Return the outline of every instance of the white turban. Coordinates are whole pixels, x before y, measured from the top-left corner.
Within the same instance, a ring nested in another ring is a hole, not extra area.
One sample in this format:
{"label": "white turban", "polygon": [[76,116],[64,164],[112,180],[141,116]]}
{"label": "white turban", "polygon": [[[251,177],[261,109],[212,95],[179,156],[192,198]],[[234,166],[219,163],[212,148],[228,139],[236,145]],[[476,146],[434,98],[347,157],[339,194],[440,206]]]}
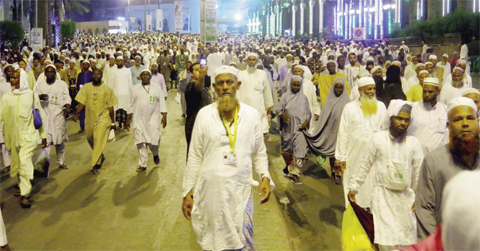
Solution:
{"label": "white turban", "polygon": [[358,86],[359,88],[362,87],[369,85],[375,85],[375,82],[373,78],[371,77],[363,77],[358,80]]}
{"label": "white turban", "polygon": [[432,54],[430,56],[429,54],[429,59],[433,59],[437,60],[437,56]]}
{"label": "white turban", "polygon": [[108,58],[110,59],[114,59],[116,58],[112,55]]}
{"label": "white turban", "polygon": [[91,62],[96,62],[94,63],[98,62],[96,60],[92,58],[93,59],[88,60]]}
{"label": "white turban", "polygon": [[329,63],[334,63],[336,66],[336,62],[333,60],[328,60],[327,62],[327,66]]}
{"label": "white turban", "polygon": [[427,70],[423,70],[421,71],[420,71],[418,75],[424,74],[425,72],[425,74],[429,75],[429,72]]}
{"label": "white turban", "polygon": [[410,107],[410,113],[411,111],[412,104],[411,103],[404,100],[396,99],[393,100],[391,100],[387,111],[389,117],[394,116],[398,116],[398,114],[402,109],[404,106],[405,105],[409,105]]}
{"label": "white turban", "polygon": [[448,54],[443,54],[442,57],[446,57],[448,59],[449,58]]}
{"label": "white turban", "polygon": [[368,62],[369,61],[374,62],[373,56],[372,58],[371,56],[367,58],[366,61]]}
{"label": "white turban", "polygon": [[117,56],[116,59],[119,59],[124,60],[123,56]]}
{"label": "white turban", "polygon": [[378,70],[383,68],[379,66],[376,66],[374,67],[370,70],[371,75],[372,74]]}
{"label": "white turban", "polygon": [[478,217],[478,209],[480,206],[480,196],[477,195],[480,190],[480,170],[471,171],[467,170],[459,173],[448,182],[444,188],[442,201],[442,239],[445,250],[480,250],[480,243],[479,239],[480,233],[480,217]]}
{"label": "white turban", "polygon": [[10,64],[7,63],[3,68],[4,70],[8,67],[11,67],[15,69],[14,65]]}
{"label": "white turban", "polygon": [[460,70],[463,74],[463,69],[459,67],[454,67],[452,71],[452,73],[456,71],[456,70]]}
{"label": "white turban", "polygon": [[74,59],[72,59],[68,62],[71,62],[75,64],[76,62],[76,60]]}
{"label": "white turban", "polygon": [[147,72],[151,75],[152,75],[151,71],[148,69],[143,69],[140,74],[144,73],[142,72]]}
{"label": "white turban", "polygon": [[480,95],[480,91],[478,89],[472,88],[468,88],[466,89],[462,92],[462,96],[465,96],[469,94],[476,94]]}
{"label": "white turban", "polygon": [[83,63],[81,64],[86,63],[90,64],[91,63],[87,60],[83,60],[82,62]]}
{"label": "white turban", "polygon": [[238,76],[239,71],[234,67],[230,66],[225,66],[225,65],[217,68],[214,73],[214,78],[215,80],[217,76],[221,74],[229,73],[235,76]]}
{"label": "white turban", "polygon": [[401,62],[396,60],[395,61],[394,60],[392,64],[397,66],[401,67]]}
{"label": "white turban", "polygon": [[50,64],[46,66],[45,69],[49,68],[53,68],[54,70],[58,70],[56,68],[53,64]]}
{"label": "white turban", "polygon": [[431,62],[427,62],[426,61],[425,66],[428,65],[433,65],[433,63]]}
{"label": "white turban", "polygon": [[430,85],[438,87],[439,85],[439,79],[437,78],[431,77],[427,77],[426,79],[425,77],[423,84],[426,85]]}
{"label": "white turban", "polygon": [[255,53],[252,52],[248,53],[246,57],[247,59],[252,56],[256,58],[257,59],[258,59],[258,55]]}
{"label": "white turban", "polygon": [[421,66],[425,67],[425,64],[421,63],[417,63],[416,65],[416,69]]}
{"label": "white turban", "polygon": [[447,108],[447,113],[448,113],[454,108],[458,106],[467,106],[471,107],[474,111],[475,115],[477,112],[477,107],[472,99],[463,97],[456,97],[449,102]]}
{"label": "white turban", "polygon": [[284,57],[293,57],[292,54],[288,54]]}
{"label": "white turban", "polygon": [[466,60],[462,58],[462,59],[457,60],[457,64],[466,64]]}

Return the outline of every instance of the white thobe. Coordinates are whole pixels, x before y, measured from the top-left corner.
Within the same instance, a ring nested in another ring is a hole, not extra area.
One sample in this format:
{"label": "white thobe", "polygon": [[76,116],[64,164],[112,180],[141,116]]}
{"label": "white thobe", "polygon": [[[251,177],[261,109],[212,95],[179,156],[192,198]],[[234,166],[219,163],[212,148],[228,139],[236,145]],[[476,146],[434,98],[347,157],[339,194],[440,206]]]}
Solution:
{"label": "white thobe", "polygon": [[447,81],[443,86],[440,94],[438,98],[438,101],[444,104],[448,104],[451,100],[457,97],[461,97],[464,90],[470,88],[465,84],[459,88],[453,87],[451,84],[451,82]]}
{"label": "white thobe", "polygon": [[449,62],[446,62],[446,64],[444,64],[441,62],[439,62],[436,66],[436,67],[440,67],[444,69],[442,79],[442,83],[445,83],[445,79],[451,74],[451,67]]}
{"label": "white thobe", "polygon": [[156,84],[151,84],[145,87],[142,83],[133,87],[131,95],[131,106],[133,110],[133,120],[135,140],[135,144],[145,143],[155,145],[159,145],[161,134],[161,127],[162,113],[167,113],[167,108],[163,92],[160,86]]}
{"label": "white thobe", "polygon": [[[469,75],[464,73],[463,76],[463,82],[465,87],[466,85],[466,88],[472,88],[473,86],[472,77]],[[445,78],[443,83],[446,85],[446,84],[450,84],[451,86],[452,80],[452,74],[450,74]]]}
{"label": "white thobe", "polygon": [[130,70],[124,66],[120,69],[113,70],[113,77],[112,81],[113,85],[113,90],[117,99],[118,103],[115,107],[115,110],[122,109],[128,112],[126,113],[131,113],[130,100],[130,94],[133,88],[133,84],[132,75]]}
{"label": "white thobe", "polygon": [[350,87],[351,88],[353,88],[355,85],[355,81],[357,78],[360,71],[360,67],[354,66],[356,65],[352,66],[351,64],[349,64],[345,66],[345,68],[349,68],[351,72],[353,80],[353,82],[351,82]]}
{"label": "white thobe", "polygon": [[408,79],[406,84],[404,88],[402,85],[402,89],[405,95],[408,95],[409,92],[412,87],[418,84],[419,84],[419,80],[417,76],[413,76],[415,77],[412,77]]}
{"label": "white thobe", "polygon": [[409,64],[411,65],[407,65],[405,69],[404,74],[405,79],[409,80],[410,78],[415,77],[415,79],[417,75],[416,70],[416,64]]}
{"label": "white thobe", "polygon": [[467,59],[468,57],[468,48],[466,44],[464,44],[461,46],[460,53],[460,58]]}
{"label": "white thobe", "polygon": [[287,65],[287,61],[286,58],[279,58],[277,59],[276,59],[274,64],[277,71],[278,72],[280,72],[280,70],[283,66]]}
{"label": "white thobe", "polygon": [[268,108],[273,107],[273,102],[271,90],[268,81],[266,73],[262,70],[255,69],[254,73],[249,73],[249,69],[242,71],[238,74],[238,81],[241,81],[241,85],[237,96],[241,102],[253,107],[257,110],[261,117],[263,133],[268,133],[269,129],[268,120],[266,110]]}
{"label": "white thobe", "polygon": [[408,134],[416,137],[421,143],[424,155],[426,155],[433,150],[449,141],[447,139],[448,133],[447,124],[448,120],[446,107],[443,103],[437,102],[435,106],[432,108],[428,106],[426,107],[423,101],[414,102],[412,114],[414,114],[414,118],[411,123],[408,129]]}
{"label": "white thobe", "polygon": [[166,98],[168,97],[168,93],[166,87],[165,81],[163,75],[160,73],[155,74],[157,75],[152,75],[151,82],[152,83],[159,85],[161,87],[164,98]]}
{"label": "white thobe", "polygon": [[[388,117],[385,105],[379,101],[377,103],[377,113],[372,115],[364,115],[361,104],[358,100],[354,100],[346,105],[342,113],[339,128],[335,153],[336,160],[346,163],[346,169],[343,176],[343,182],[346,207],[349,203],[347,197],[348,191],[346,187],[362,158],[370,140],[374,133],[378,132],[387,128],[389,123]],[[370,207],[372,188],[372,177],[368,176],[364,185],[359,191],[357,198],[357,204],[363,208]]]}
{"label": "white thobe", "polygon": [[4,246],[8,244],[7,238],[5,225],[3,220],[3,216],[1,210],[0,211],[0,246]]}
{"label": "white thobe", "polygon": [[352,71],[352,68],[348,68],[346,67],[343,69],[341,69],[337,67],[337,68],[336,72],[340,73],[344,75],[346,75],[345,76],[350,87],[351,89],[355,84],[354,79]]}
{"label": "white thobe", "polygon": [[58,145],[62,144],[68,140],[67,131],[67,121],[63,114],[63,107],[67,104],[71,104],[72,101],[69,92],[68,85],[64,81],[60,80],[56,80],[53,84],[49,84],[45,82],[40,82],[36,85],[34,90],[38,95],[47,94],[49,99],[46,101],[40,101],[42,107],[46,115],[45,127],[47,131],[47,142],[50,144]]}
{"label": "white thobe", "polygon": [[[208,70],[207,73],[208,76],[214,76],[214,73],[217,68],[223,65],[222,62],[222,55],[219,53],[211,53],[213,54],[209,54],[206,59],[207,61]],[[215,80],[212,80],[212,84],[214,81]]]}
{"label": "white thobe", "polygon": [[[257,186],[259,183],[253,179],[252,165],[259,175],[263,174],[270,179],[271,188],[273,191],[274,185],[270,178],[266,149],[263,138],[262,124],[257,110],[241,102],[238,117],[238,130],[235,145],[236,164],[227,164],[224,160],[224,155],[230,152],[230,145],[226,130],[217,110],[217,102],[200,109],[193,130],[188,159],[183,181],[183,198],[193,189],[194,204],[191,214],[193,228],[197,235],[197,240],[204,250],[234,250],[243,248],[246,244],[241,240],[245,239],[243,232],[244,216],[249,198],[252,196],[252,186]],[[230,132],[235,133],[233,124]]]}
{"label": "white thobe", "polygon": [[[6,147],[4,143],[3,130],[3,122],[0,122],[0,143],[2,152],[2,156],[5,168],[6,167],[11,165],[11,157],[10,152]],[[0,101],[6,93],[8,93],[12,92],[11,86],[10,83],[6,82],[6,79],[0,76]]]}
{"label": "white thobe", "polygon": [[[410,245],[417,242],[416,218],[412,208],[415,201],[415,189],[417,185],[420,170],[424,155],[422,151],[420,142],[414,136],[406,136],[403,140],[393,139],[388,131],[382,131],[374,134],[372,139],[368,146],[364,151],[364,157],[355,170],[351,179],[348,184],[348,191],[360,191],[363,183],[368,175],[373,175],[372,211],[373,215],[375,239],[374,243],[382,245]],[[388,188],[392,176],[398,177],[392,173],[403,175],[406,189],[400,190],[395,190]],[[398,163],[397,169],[390,163]],[[393,170],[400,171],[395,173]]]}
{"label": "white thobe", "polygon": [[313,134],[315,130],[315,125],[317,124],[315,120],[315,116],[313,115],[320,115],[321,109],[317,98],[316,91],[315,87],[311,81],[307,79],[304,79],[302,83],[303,92],[304,94],[307,98],[309,105],[309,106],[311,113],[311,117],[309,126],[308,133]]}
{"label": "white thobe", "polygon": [[105,84],[111,88],[113,89],[113,74],[116,69],[117,69],[117,65],[115,64],[112,66],[109,65],[111,64],[107,64],[104,69],[103,71],[103,75],[102,79],[104,84]]}

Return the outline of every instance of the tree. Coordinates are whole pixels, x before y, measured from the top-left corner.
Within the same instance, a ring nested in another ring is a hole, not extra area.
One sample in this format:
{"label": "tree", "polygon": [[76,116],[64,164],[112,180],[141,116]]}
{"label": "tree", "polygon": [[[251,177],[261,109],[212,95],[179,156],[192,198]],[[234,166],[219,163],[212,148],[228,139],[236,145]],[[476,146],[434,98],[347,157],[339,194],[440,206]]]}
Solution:
{"label": "tree", "polygon": [[0,21],[0,39],[3,47],[7,46],[8,47],[18,47],[18,46],[24,37],[24,30],[22,25],[20,21],[15,21],[3,20],[5,21]]}
{"label": "tree", "polygon": [[82,15],[90,12],[89,3],[90,5],[90,0],[63,0],[65,4],[65,9],[66,17],[69,21],[75,14]]}
{"label": "tree", "polygon": [[66,22],[62,22],[61,25],[62,41],[64,41],[67,39],[73,39],[74,36],[76,32],[76,23],[72,21],[64,21]]}

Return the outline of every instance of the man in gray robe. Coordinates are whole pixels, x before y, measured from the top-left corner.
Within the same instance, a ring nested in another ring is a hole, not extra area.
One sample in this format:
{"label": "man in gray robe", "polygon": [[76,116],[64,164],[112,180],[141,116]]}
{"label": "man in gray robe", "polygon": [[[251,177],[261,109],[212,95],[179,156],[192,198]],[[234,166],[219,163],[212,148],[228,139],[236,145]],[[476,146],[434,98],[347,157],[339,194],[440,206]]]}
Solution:
{"label": "man in gray robe", "polygon": [[451,100],[447,107],[448,119],[448,124],[450,143],[440,147],[431,152],[425,157],[420,174],[416,191],[415,211],[418,224],[417,228],[419,240],[424,239],[429,235],[434,233],[437,227],[441,222],[442,194],[446,183],[458,173],[464,170],[472,170],[479,169],[480,164],[479,151],[479,128],[477,120],[477,108],[474,102],[470,99],[463,97],[458,97]]}

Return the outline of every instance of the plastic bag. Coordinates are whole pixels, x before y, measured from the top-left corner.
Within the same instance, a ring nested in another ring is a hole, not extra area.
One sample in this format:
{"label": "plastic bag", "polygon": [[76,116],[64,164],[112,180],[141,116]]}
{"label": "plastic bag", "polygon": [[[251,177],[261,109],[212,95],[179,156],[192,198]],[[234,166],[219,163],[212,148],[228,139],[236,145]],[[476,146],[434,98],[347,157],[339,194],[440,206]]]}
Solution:
{"label": "plastic bag", "polygon": [[178,104],[182,103],[181,102],[181,94],[179,93],[177,93],[175,98],[175,102]]}
{"label": "plastic bag", "polygon": [[342,227],[342,250],[374,250],[371,242],[363,227],[359,221],[351,205],[349,204],[343,216]]}
{"label": "plastic bag", "polygon": [[115,130],[113,129],[111,129],[108,137],[108,140],[114,142],[115,140]]}
{"label": "plastic bag", "polygon": [[48,177],[49,175],[50,157],[48,153],[47,152],[46,148],[43,148],[37,158],[34,167],[34,176],[37,177]]}

